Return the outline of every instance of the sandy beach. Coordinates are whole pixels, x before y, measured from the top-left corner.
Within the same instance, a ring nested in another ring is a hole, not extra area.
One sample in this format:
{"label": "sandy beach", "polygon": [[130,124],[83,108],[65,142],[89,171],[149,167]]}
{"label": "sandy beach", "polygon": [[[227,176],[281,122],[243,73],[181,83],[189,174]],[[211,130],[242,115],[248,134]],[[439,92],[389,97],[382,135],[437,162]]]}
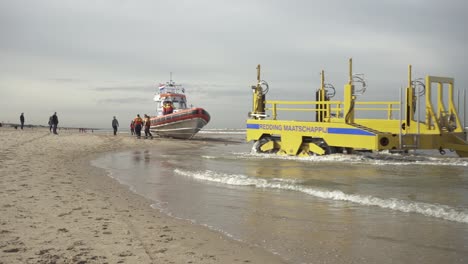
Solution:
{"label": "sandy beach", "polygon": [[[230,239],[221,234],[190,222],[169,217],[150,207],[151,202],[129,190],[107,175],[105,171],[90,165],[90,161],[107,152],[145,148],[149,146],[163,149],[171,142],[163,139],[141,140],[125,135],[113,136],[109,134],[89,133],[80,133],[76,130],[60,131],[58,136],[53,135],[46,129],[26,129],[22,131],[0,127],[0,264],[15,263],[283,263],[279,257],[269,253],[260,248],[250,246]],[[220,142],[199,140],[180,142],[188,147],[196,147],[202,144],[216,144]]]}

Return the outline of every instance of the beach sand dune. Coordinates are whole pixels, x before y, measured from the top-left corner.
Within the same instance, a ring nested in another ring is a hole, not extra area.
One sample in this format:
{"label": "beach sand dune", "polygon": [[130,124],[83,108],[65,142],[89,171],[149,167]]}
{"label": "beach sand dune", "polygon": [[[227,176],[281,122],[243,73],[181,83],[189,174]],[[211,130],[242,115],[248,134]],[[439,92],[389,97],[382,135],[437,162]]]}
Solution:
{"label": "beach sand dune", "polygon": [[[90,165],[90,161],[105,152],[153,147],[163,150],[172,141],[162,139],[142,140],[122,135],[116,136],[94,133],[81,133],[61,130],[59,136],[51,135],[47,129],[27,129],[22,131],[5,128],[0,128],[0,264],[11,263],[283,263],[280,258],[259,248],[232,240],[216,232],[183,220],[171,218],[150,207],[150,201],[133,193],[108,176],[106,172]],[[185,147],[195,147],[201,144],[217,144],[216,141],[195,140],[177,142]]]}

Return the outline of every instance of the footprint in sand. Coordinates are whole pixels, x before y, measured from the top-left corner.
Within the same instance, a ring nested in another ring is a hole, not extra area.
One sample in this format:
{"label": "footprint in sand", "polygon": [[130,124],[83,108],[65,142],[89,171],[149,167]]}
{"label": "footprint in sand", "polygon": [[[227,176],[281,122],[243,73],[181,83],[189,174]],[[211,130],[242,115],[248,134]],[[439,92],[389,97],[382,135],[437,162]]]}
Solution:
{"label": "footprint in sand", "polygon": [[22,249],[16,248],[13,248],[9,249],[3,250],[4,253],[16,253],[20,251]]}
{"label": "footprint in sand", "polygon": [[119,253],[120,258],[121,257],[124,257],[133,256],[133,253],[130,251],[129,250]]}
{"label": "footprint in sand", "polygon": [[57,230],[59,231],[58,232],[68,233],[69,231],[69,230],[65,228],[61,228]]}
{"label": "footprint in sand", "polygon": [[165,248],[161,248],[163,249],[156,250],[155,253],[162,254],[164,253],[169,249]]}

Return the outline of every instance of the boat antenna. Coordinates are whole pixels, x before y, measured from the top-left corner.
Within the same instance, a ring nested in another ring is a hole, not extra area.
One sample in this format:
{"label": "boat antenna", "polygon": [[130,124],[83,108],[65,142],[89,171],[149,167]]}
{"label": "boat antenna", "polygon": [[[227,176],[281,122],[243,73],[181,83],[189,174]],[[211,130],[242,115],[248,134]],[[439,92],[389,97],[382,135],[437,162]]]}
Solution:
{"label": "boat antenna", "polygon": [[172,72],[170,72],[170,79],[168,83],[167,81],[168,86],[173,86],[174,84],[172,78]]}

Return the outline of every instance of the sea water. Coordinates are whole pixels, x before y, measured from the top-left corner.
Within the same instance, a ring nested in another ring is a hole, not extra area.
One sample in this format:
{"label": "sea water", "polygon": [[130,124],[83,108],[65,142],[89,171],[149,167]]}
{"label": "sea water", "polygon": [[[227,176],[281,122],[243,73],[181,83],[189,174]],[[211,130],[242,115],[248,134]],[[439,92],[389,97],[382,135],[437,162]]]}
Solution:
{"label": "sea water", "polygon": [[404,155],[385,153],[380,154],[312,156],[307,158],[275,156],[251,153],[252,144],[244,143],[245,136],[242,132],[221,131],[201,134],[191,142],[174,140],[169,141],[171,146],[161,150],[156,146],[141,150],[107,154],[92,163],[107,170],[110,176],[128,186],[133,191],[154,201],[153,207],[171,216],[188,220],[218,231],[234,239],[263,248],[280,256],[290,263],[468,263],[468,159],[459,158],[454,155],[441,156],[436,152],[421,152]]}

